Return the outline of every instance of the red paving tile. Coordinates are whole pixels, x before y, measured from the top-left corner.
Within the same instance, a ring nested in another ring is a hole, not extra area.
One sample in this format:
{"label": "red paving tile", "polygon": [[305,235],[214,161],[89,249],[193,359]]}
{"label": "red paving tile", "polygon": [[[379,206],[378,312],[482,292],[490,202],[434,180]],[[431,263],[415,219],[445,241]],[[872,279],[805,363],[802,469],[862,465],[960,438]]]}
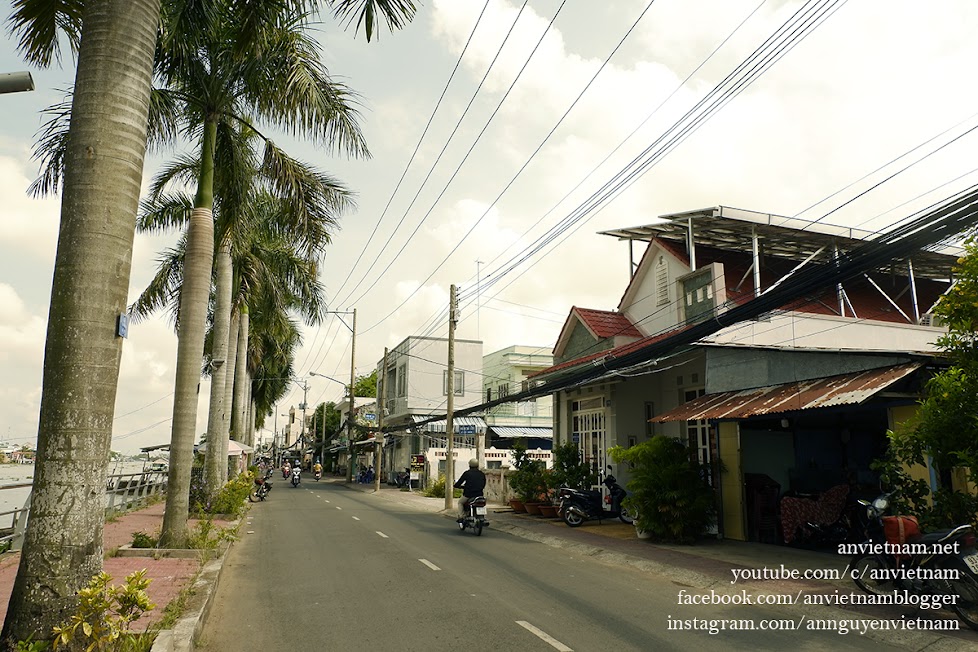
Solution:
{"label": "red paving tile", "polygon": [[[103,568],[113,579],[112,584],[120,584],[128,574],[143,569],[147,570],[147,577],[152,580],[147,590],[150,599],[155,605],[154,609],[144,614],[133,626],[133,631],[142,631],[162,617],[163,610],[193,580],[201,565],[200,559],[163,558],[155,559],[148,557],[110,557],[104,561]],[[105,524],[103,547],[107,553],[132,542],[133,532],[143,532],[154,537],[161,529],[165,503],[157,503],[141,510],[126,513]],[[0,554],[0,622],[5,615],[20,560],[20,552]],[[191,520],[188,525],[192,528],[197,521]],[[223,527],[226,523],[214,520]]]}

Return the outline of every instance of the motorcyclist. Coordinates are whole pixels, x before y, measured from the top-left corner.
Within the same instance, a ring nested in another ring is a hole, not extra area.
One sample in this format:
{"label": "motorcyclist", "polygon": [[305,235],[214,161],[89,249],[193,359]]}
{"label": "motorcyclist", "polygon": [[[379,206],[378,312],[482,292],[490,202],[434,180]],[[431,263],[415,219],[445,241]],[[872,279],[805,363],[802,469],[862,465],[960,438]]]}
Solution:
{"label": "motorcyclist", "polygon": [[459,514],[457,522],[462,523],[467,513],[467,507],[470,500],[484,495],[484,490],[486,483],[486,475],[478,468],[479,464],[476,458],[469,459],[469,469],[464,472],[454,484],[453,487],[463,489],[463,495],[458,504]]}
{"label": "motorcyclist", "polygon": [[320,477],[322,473],[323,468],[320,462],[317,460],[313,466],[313,470],[317,477]]}
{"label": "motorcyclist", "polygon": [[288,478],[291,472],[291,467],[288,461],[284,461],[282,467],[283,478]]}
{"label": "motorcyclist", "polygon": [[294,486],[298,484],[300,480],[300,467],[297,463],[292,469],[292,482]]}

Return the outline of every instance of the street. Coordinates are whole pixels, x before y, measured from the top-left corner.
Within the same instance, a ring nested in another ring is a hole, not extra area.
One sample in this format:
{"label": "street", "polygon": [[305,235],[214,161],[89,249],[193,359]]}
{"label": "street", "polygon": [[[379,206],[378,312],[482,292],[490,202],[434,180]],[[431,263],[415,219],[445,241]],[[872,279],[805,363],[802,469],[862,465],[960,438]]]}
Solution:
{"label": "street", "polygon": [[[201,646],[207,650],[262,650],[287,646],[296,650],[559,650],[880,650],[884,644],[854,632],[844,636],[834,631],[760,631],[761,620],[798,622],[798,614],[777,607],[732,605],[677,605],[677,593],[684,587],[646,572],[606,564],[488,528],[482,537],[459,533],[452,520],[337,485],[306,480],[296,489],[279,481],[266,502],[254,505],[227,560],[212,610],[206,621]],[[749,631],[679,631],[667,628],[669,620],[736,619],[759,627]]]}

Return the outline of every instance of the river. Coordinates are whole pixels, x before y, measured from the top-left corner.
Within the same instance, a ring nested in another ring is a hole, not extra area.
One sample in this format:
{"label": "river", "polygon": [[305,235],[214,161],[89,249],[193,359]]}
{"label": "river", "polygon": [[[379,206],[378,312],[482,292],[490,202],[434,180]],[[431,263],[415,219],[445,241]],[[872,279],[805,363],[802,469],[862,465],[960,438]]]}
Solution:
{"label": "river", "polygon": [[[18,464],[0,464],[0,514],[22,508],[31,490],[29,486],[21,487],[9,486],[24,483],[32,482],[35,468],[33,464]],[[113,463],[108,470],[109,475],[140,472],[143,468],[143,462],[138,461]],[[10,527],[14,516],[9,514],[0,516],[0,528]]]}

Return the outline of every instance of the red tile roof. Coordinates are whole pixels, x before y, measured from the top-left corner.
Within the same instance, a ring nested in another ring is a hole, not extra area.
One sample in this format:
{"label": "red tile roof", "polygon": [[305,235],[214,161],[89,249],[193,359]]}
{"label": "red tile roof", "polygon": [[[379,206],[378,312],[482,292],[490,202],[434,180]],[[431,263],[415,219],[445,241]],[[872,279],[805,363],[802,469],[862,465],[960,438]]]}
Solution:
{"label": "red tile roof", "polygon": [[604,311],[573,307],[572,312],[577,314],[578,318],[600,339],[618,336],[642,338],[641,334],[624,314],[618,312]]}
{"label": "red tile roof", "polygon": [[554,365],[531,375],[530,378],[536,377],[579,365],[586,362],[606,357],[616,357],[639,350],[645,347],[677,334],[687,329],[688,325],[682,325],[674,329],[653,335],[644,337],[635,341],[624,344],[609,350],[603,350]]}

